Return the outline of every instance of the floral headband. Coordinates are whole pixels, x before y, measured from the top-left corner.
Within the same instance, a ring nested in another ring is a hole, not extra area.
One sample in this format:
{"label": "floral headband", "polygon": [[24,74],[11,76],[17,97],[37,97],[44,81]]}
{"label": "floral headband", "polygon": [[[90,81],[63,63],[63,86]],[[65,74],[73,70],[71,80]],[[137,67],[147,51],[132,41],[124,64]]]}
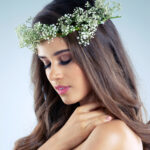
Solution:
{"label": "floral headband", "polygon": [[17,35],[19,39],[19,43],[21,48],[26,47],[37,53],[36,46],[43,40],[48,40],[48,42],[54,38],[57,37],[62,37],[66,36],[70,33],[75,32],[73,31],[78,31],[78,37],[77,35],[78,43],[84,46],[89,45],[90,38],[94,38],[95,33],[99,24],[103,24],[106,20],[115,18],[119,18],[122,16],[113,16],[113,12],[119,10],[120,8],[120,4],[115,2],[109,3],[105,3],[105,0],[95,0],[94,6],[91,6],[88,1],[85,5],[85,11],[83,8],[77,7],[73,10],[73,14],[66,14],[58,19],[58,23],[49,25],[38,22],[33,25],[33,27],[31,26],[32,22],[32,17],[31,17],[27,20],[25,24],[19,25],[16,29]]}

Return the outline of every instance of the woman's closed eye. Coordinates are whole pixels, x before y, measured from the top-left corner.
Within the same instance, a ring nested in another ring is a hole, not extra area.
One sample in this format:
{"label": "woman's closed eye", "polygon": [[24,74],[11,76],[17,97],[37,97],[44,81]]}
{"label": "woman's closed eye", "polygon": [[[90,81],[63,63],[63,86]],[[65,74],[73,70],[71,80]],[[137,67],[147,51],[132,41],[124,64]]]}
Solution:
{"label": "woman's closed eye", "polygon": [[[59,61],[60,66],[61,65],[66,65],[70,63],[72,59],[73,58],[71,58],[67,56],[64,56],[60,58],[62,59]],[[44,69],[46,69],[51,66],[51,62],[46,65],[44,65]]]}

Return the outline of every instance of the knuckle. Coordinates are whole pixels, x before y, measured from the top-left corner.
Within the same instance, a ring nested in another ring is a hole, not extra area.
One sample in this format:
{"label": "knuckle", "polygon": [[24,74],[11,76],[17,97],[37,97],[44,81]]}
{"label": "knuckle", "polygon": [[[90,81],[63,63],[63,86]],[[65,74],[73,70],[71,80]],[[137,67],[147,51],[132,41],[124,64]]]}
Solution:
{"label": "knuckle", "polygon": [[106,114],[105,116],[100,115],[102,116],[97,117],[96,121],[99,123],[101,123],[105,122],[107,117],[106,118]]}
{"label": "knuckle", "polygon": [[83,119],[83,118],[82,114],[78,114],[77,117],[77,119],[80,123]]}
{"label": "knuckle", "polygon": [[97,121],[95,120],[91,122],[87,125],[93,128],[95,128],[97,124]]}
{"label": "knuckle", "polygon": [[81,108],[79,107],[78,107],[74,110],[78,113],[81,112]]}
{"label": "knuckle", "polygon": [[81,122],[80,123],[80,128],[83,129],[86,127],[86,123],[87,122],[83,121]]}

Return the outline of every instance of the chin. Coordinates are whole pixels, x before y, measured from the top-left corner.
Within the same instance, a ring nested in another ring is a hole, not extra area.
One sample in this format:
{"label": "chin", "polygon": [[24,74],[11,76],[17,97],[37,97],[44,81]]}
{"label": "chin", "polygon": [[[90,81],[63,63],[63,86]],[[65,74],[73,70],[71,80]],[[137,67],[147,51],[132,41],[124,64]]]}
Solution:
{"label": "chin", "polygon": [[70,101],[63,101],[64,104],[69,105],[76,104]]}
{"label": "chin", "polygon": [[78,103],[78,101],[73,101],[69,99],[62,99],[62,102],[67,105],[70,105]]}

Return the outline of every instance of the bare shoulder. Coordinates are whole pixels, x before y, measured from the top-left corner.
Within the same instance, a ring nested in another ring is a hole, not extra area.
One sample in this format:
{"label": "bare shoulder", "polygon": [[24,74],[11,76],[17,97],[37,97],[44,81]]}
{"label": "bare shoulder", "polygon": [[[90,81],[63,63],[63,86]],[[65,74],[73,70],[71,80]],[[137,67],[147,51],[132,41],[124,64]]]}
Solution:
{"label": "bare shoulder", "polygon": [[112,120],[112,121],[105,123],[102,124],[96,127],[89,136],[84,144],[83,149],[84,150],[91,150],[89,149],[96,150],[117,150],[128,150],[132,149],[137,150],[142,150],[142,142],[140,137],[133,132],[123,121],[119,120]]}

